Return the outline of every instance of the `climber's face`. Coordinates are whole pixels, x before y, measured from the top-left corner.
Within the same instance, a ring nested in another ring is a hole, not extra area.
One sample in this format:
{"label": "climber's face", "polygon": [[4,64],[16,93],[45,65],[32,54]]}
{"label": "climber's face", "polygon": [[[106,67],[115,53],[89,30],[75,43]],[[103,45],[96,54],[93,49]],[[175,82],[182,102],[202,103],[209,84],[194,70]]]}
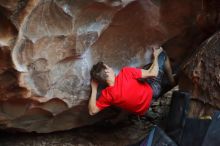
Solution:
{"label": "climber's face", "polygon": [[113,69],[107,65],[105,64],[106,67],[105,72],[107,75],[107,82],[110,82],[108,81],[113,82],[114,82],[115,78],[115,74]]}

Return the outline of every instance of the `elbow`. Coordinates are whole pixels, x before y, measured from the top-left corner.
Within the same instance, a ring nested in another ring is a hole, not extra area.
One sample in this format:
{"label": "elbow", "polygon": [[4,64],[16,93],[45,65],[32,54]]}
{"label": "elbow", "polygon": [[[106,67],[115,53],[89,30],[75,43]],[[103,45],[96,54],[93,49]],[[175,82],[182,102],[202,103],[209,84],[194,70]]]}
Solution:
{"label": "elbow", "polygon": [[158,72],[156,72],[152,75],[154,78],[158,76]]}
{"label": "elbow", "polygon": [[150,76],[154,78],[158,76],[159,72],[159,67],[154,68],[156,69],[150,71]]}
{"label": "elbow", "polygon": [[158,76],[158,71],[154,71],[150,73],[152,74],[150,76],[154,78]]}
{"label": "elbow", "polygon": [[89,115],[92,116],[96,114],[94,111],[90,110],[89,111]]}
{"label": "elbow", "polygon": [[150,70],[152,71],[147,70],[143,70],[142,77],[143,78],[154,78],[158,76],[158,70]]}
{"label": "elbow", "polygon": [[96,108],[92,107],[89,106],[89,115],[92,116],[96,115],[98,112],[98,110]]}

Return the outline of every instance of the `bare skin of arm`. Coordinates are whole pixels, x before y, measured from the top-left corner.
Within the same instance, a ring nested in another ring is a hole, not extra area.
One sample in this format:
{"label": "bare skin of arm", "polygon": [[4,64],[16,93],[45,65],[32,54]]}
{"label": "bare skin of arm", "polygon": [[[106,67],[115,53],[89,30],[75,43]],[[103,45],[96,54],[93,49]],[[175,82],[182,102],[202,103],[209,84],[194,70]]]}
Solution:
{"label": "bare skin of arm", "polygon": [[152,64],[148,70],[143,70],[145,69],[140,70],[142,71],[142,78],[155,77],[158,75],[159,70],[158,61],[158,57],[160,53],[161,53],[163,49],[161,47],[158,49],[153,48],[153,53],[154,59]]}
{"label": "bare skin of arm", "polygon": [[92,92],[90,98],[88,106],[89,112],[90,115],[94,115],[98,113],[100,110],[96,105],[96,100],[97,92],[98,84],[94,81],[92,79],[91,84]]}

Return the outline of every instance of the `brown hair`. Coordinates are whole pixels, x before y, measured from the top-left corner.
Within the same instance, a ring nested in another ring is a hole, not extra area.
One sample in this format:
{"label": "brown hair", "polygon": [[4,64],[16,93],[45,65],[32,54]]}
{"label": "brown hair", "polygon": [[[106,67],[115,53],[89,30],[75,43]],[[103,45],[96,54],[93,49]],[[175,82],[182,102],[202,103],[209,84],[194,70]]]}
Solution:
{"label": "brown hair", "polygon": [[97,64],[93,65],[93,66],[90,72],[91,78],[98,82],[99,83],[104,84],[108,84],[106,83],[107,75],[105,72],[106,67],[103,62],[98,62]]}

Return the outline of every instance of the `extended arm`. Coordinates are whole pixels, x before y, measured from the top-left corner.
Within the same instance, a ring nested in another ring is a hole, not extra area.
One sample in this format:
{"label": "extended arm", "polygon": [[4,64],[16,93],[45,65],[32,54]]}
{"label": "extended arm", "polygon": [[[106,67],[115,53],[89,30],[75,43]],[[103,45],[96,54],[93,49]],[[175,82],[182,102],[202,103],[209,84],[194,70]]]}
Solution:
{"label": "extended arm", "polygon": [[158,74],[159,70],[158,61],[158,57],[161,52],[162,52],[162,48],[160,46],[160,48],[156,50],[155,47],[153,51],[154,58],[153,62],[149,69],[147,70],[142,69],[141,72],[142,70],[142,78],[152,77],[156,77]]}
{"label": "extended arm", "polygon": [[100,111],[98,107],[96,105],[96,100],[97,90],[98,84],[94,81],[92,79],[91,84],[92,92],[90,98],[88,106],[89,112],[90,115],[94,115],[98,113]]}

